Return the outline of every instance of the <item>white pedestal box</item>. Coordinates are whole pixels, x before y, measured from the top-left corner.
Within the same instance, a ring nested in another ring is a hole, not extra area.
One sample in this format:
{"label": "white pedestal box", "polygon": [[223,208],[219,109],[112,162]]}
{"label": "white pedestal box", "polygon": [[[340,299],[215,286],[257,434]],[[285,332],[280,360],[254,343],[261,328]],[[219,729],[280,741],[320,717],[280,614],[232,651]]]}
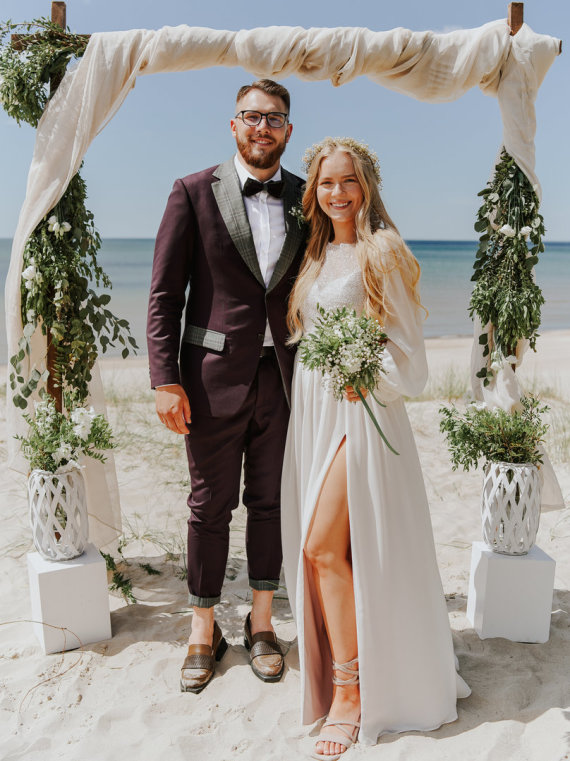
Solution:
{"label": "white pedestal box", "polygon": [[480,638],[502,637],[517,642],[540,643],[548,641],[551,615],[555,567],[555,561],[535,544],[526,555],[512,556],[500,554],[490,550],[484,542],[473,542],[467,610],[467,617]]}
{"label": "white pedestal box", "polygon": [[83,645],[111,638],[111,629],[107,577],[105,560],[93,544],[88,544],[84,553],[75,559],[64,561],[46,561],[36,552],[27,554],[32,616],[35,633],[46,654],[75,649]]}

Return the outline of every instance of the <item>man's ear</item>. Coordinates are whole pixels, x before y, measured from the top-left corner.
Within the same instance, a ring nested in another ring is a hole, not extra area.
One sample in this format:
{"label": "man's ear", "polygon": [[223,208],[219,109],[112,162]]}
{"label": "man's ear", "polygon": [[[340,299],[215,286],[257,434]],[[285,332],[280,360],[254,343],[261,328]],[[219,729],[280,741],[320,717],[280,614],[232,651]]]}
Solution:
{"label": "man's ear", "polygon": [[230,122],[230,126],[231,132],[234,138],[236,137],[237,131],[237,127],[235,119],[231,119]]}
{"label": "man's ear", "polygon": [[286,142],[289,142],[290,137],[293,129],[293,125],[289,123],[287,127],[286,138]]}

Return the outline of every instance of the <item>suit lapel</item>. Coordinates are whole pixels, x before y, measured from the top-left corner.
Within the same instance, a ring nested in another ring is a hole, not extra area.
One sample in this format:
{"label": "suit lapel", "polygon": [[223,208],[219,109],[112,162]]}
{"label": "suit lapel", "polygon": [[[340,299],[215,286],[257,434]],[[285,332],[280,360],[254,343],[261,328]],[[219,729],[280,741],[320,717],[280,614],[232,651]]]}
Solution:
{"label": "suit lapel", "polygon": [[259,264],[251,231],[247,216],[239,182],[232,158],[219,166],[214,172],[214,176],[219,180],[211,185],[221,215],[234,244],[248,267],[259,282],[265,287]]}
{"label": "suit lapel", "polygon": [[285,224],[286,228],[286,235],[281,252],[270,281],[267,288],[268,292],[275,287],[287,271],[291,264],[304,238],[305,233],[298,221],[291,213],[294,206],[300,202],[301,198],[296,182],[287,170],[282,168],[282,175],[284,182],[284,191],[283,195]]}

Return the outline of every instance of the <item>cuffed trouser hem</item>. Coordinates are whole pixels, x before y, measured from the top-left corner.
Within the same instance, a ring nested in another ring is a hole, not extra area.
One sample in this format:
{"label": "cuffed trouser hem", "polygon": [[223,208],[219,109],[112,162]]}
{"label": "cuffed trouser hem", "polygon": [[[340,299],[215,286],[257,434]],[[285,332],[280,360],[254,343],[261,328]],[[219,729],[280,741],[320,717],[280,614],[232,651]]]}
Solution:
{"label": "cuffed trouser hem", "polygon": [[258,580],[249,578],[249,584],[252,589],[258,591],[276,591],[279,587],[279,579],[275,580]]}
{"label": "cuffed trouser hem", "polygon": [[221,596],[211,597],[200,597],[189,593],[189,605],[194,607],[209,608],[214,606],[220,602]]}

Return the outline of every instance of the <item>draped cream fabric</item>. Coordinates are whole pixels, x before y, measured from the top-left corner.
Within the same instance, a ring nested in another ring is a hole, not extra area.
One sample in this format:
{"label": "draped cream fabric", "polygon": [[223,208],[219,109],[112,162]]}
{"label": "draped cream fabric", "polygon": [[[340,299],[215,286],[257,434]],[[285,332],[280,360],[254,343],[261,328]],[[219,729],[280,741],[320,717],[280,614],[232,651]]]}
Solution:
{"label": "draped cream fabric", "polygon": [[[20,309],[20,284],[24,243],[44,215],[57,203],[80,165],[90,143],[114,115],[134,85],[137,75],[220,66],[241,66],[254,75],[279,79],[294,74],[305,80],[330,79],[334,85],[341,85],[363,74],[379,84],[421,100],[439,102],[455,100],[474,85],[498,98],[504,123],[503,143],[537,187],[534,171],[535,99],[538,87],[557,54],[559,40],[535,33],[526,25],[512,38],[505,19],[474,29],[446,33],[414,32],[401,28],[377,33],[364,28],[306,29],[298,27],[272,27],[234,32],[184,26],[159,29],[93,34],[78,66],[66,75],[40,121],[28,180],[26,196],[14,237],[11,262],[6,285],[6,315],[9,357],[13,355],[22,332]],[[97,463],[90,462],[86,468],[92,518],[92,539],[100,545],[107,543],[120,531],[120,511],[112,458],[102,474]],[[45,337],[35,335],[31,363],[41,367],[45,360]],[[7,404],[10,434],[22,429],[21,414],[11,403]],[[92,390],[93,404],[100,410],[104,401],[97,381]],[[27,469],[14,450],[11,459],[16,468]]]}

